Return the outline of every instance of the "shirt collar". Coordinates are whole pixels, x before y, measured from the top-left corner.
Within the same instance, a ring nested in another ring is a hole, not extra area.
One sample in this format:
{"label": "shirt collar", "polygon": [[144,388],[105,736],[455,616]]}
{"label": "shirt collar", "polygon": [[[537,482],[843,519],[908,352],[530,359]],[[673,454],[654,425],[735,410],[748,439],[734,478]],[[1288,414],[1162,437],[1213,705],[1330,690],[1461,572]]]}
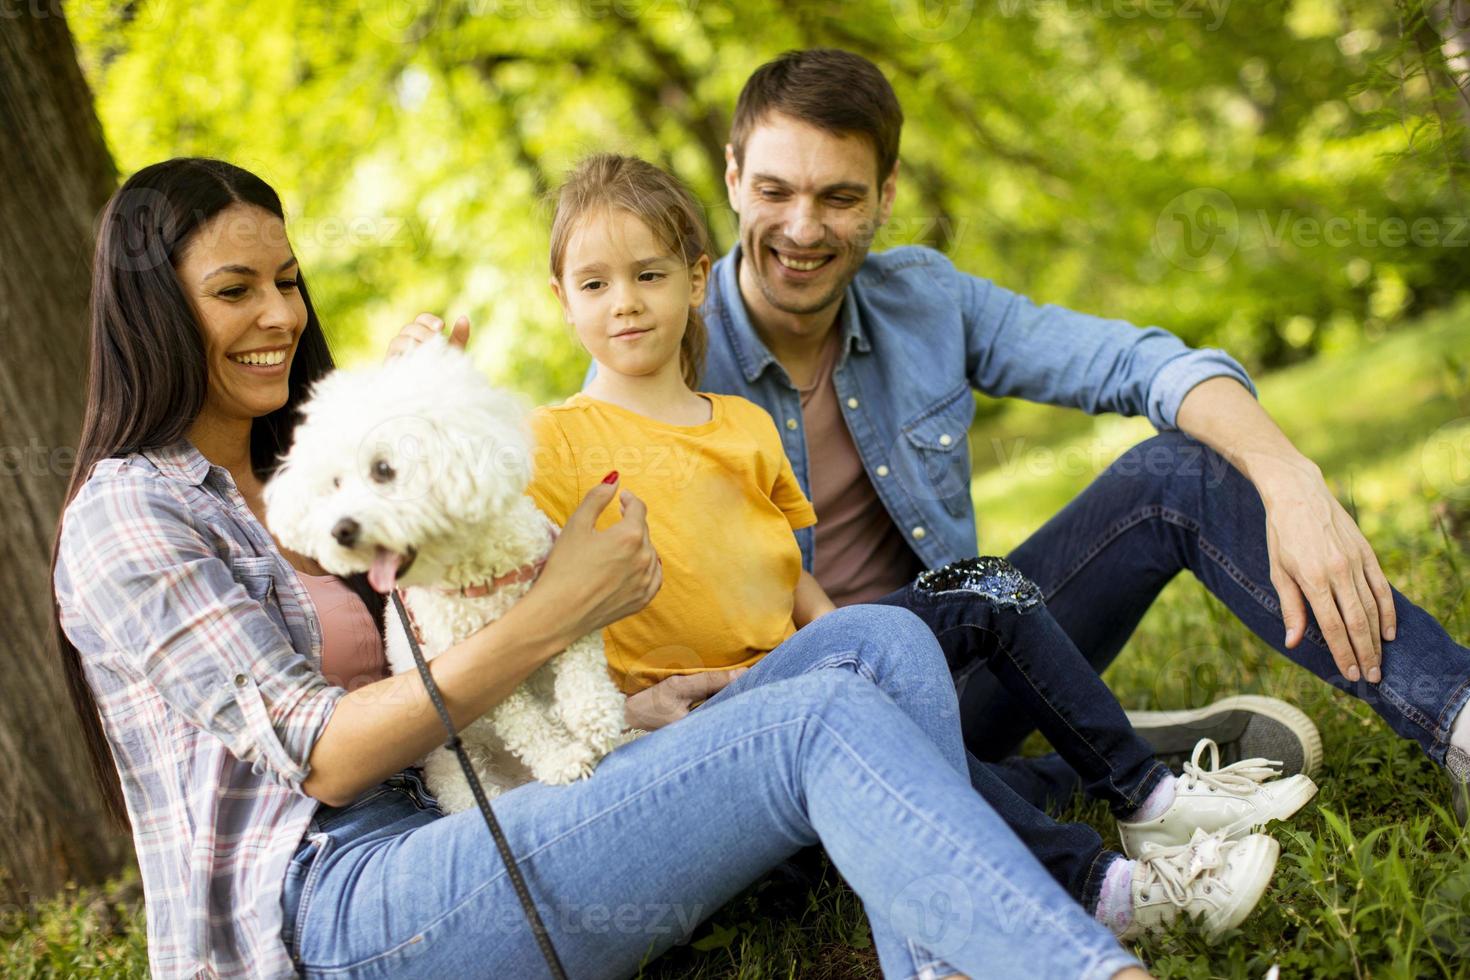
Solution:
{"label": "shirt collar", "polygon": [[[715,276],[718,293],[717,300],[721,314],[729,326],[732,345],[747,382],[753,384],[769,366],[778,361],[756,333],[748,315],[739,286],[738,270],[741,257],[741,248],[738,242],[716,266]],[[849,352],[855,346],[859,351],[868,352],[871,348],[858,313],[854,285],[849,283],[838,313],[839,328],[842,332],[842,347],[838,359],[839,364],[844,363]]]}
{"label": "shirt collar", "polygon": [[212,466],[207,460],[188,439],[181,439],[174,443],[166,446],[143,451],[142,455],[151,462],[164,477],[196,487],[202,484]]}

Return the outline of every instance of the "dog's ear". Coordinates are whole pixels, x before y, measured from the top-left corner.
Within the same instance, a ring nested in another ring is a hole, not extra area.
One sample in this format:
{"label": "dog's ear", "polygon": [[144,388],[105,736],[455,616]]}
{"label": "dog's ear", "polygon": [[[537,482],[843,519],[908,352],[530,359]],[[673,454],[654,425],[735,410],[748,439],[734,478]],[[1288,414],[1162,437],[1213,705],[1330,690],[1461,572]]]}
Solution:
{"label": "dog's ear", "polygon": [[530,434],[527,422],[529,407],[518,397],[493,386],[474,364],[468,355],[446,344],[429,349],[419,348],[411,352],[426,370],[415,381],[419,409],[434,420],[432,428],[441,444],[432,448],[442,461],[435,468],[435,485],[430,491],[439,495],[445,512],[468,524],[485,524],[510,508],[516,499],[523,496],[530,477]]}

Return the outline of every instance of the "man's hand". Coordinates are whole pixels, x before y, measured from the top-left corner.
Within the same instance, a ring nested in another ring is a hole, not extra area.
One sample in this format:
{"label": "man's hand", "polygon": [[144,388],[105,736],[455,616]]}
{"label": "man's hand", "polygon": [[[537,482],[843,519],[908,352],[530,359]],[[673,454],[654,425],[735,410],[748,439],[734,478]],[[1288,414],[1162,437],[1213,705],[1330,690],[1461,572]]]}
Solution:
{"label": "man's hand", "polygon": [[1332,494],[1320,474],[1301,467],[1283,471],[1258,485],[1265,503],[1272,583],[1278,592],[1286,629],[1285,644],[1289,649],[1300,643],[1306,629],[1308,603],[1342,676],[1355,683],[1365,677],[1371,684],[1381,681],[1382,641],[1395,639],[1396,617],[1391,589],[1374,552],[1355,522]]}
{"label": "man's hand", "polygon": [[1214,376],[1189,390],[1176,414],[1179,428],[1219,452],[1255,485],[1265,506],[1271,581],[1278,593],[1286,630],[1284,645],[1293,649],[1305,635],[1308,603],[1341,674],[1351,682],[1381,680],[1382,641],[1395,639],[1397,625],[1391,590],[1373,551],[1356,524],[1331,493],[1316,465],[1300,453],[1248,391],[1233,378]]}
{"label": "man's hand", "polygon": [[689,713],[694,703],[709,698],[747,671],[748,666],[731,670],[707,671],[685,675],[673,675],[646,689],[628,697],[625,710],[626,723],[630,727],[651,731],[681,719]]}
{"label": "man's hand", "polygon": [[[390,343],[385,359],[389,359],[428,341],[436,336],[442,335],[445,321],[431,314],[422,313],[414,321],[404,326]],[[470,331],[470,322],[467,316],[460,316],[455,322],[448,336],[449,343],[463,350],[468,342]]]}

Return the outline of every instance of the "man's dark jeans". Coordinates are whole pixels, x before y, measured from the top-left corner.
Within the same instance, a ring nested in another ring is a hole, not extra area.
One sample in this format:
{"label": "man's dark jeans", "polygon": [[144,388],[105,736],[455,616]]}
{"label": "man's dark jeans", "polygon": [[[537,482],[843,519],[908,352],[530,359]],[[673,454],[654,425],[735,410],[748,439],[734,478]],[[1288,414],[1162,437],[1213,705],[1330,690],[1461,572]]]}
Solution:
{"label": "man's dark jeans", "polygon": [[[1181,570],[1188,569],[1262,640],[1333,685],[1366,701],[1402,736],[1417,740],[1434,761],[1443,763],[1451,724],[1470,696],[1470,649],[1454,642],[1431,616],[1396,591],[1397,639],[1385,643],[1381,684],[1350,683],[1339,675],[1314,618],[1296,650],[1286,650],[1278,597],[1270,581],[1264,509],[1255,487],[1216,452],[1182,433],[1168,431],[1133,447],[1008,557],[1011,563],[1040,588],[1046,604],[1026,614],[996,610],[993,603],[959,593],[930,594],[912,585],[878,601],[912,609],[935,630],[962,690],[961,715],[975,786],[1054,875],[1091,909],[1106,862],[1100,837],[1085,824],[1059,824],[1044,814],[1081,788],[1119,808],[1155,783],[1160,774],[1138,758],[1139,740],[1097,675],[1113,660],[1161,590]],[[1024,737],[1039,727],[1059,753],[1039,759],[1012,759]],[[1048,635],[1058,624],[1072,643]]]}
{"label": "man's dark jeans", "polygon": [[[1395,641],[1383,643],[1382,683],[1352,683],[1340,676],[1314,617],[1296,649],[1284,648],[1284,627],[1276,590],[1271,583],[1263,503],[1254,486],[1216,452],[1182,433],[1167,431],[1128,450],[1060,512],[1010,554],[1009,560],[1040,587],[1051,614],[1099,673],[1114,659],[1162,588],[1181,570],[1189,570],[1262,641],[1335,687],[1368,702],[1399,735],[1417,741],[1434,761],[1443,764],[1452,723],[1470,697],[1470,649],[1454,641],[1431,615],[1394,590],[1398,624]],[[991,667],[976,669],[964,686],[961,708],[969,748],[980,759],[997,760],[1010,756],[1037,723],[1028,706],[1017,702]]]}

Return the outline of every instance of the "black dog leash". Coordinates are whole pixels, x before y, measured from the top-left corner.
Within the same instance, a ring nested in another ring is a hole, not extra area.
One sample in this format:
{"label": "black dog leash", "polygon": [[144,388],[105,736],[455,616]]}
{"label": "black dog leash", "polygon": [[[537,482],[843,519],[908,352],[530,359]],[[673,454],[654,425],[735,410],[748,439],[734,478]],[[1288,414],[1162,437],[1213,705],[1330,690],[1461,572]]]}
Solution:
{"label": "black dog leash", "polygon": [[566,980],[566,975],[549,936],[535,906],[498,821],[493,814],[481,784],[465,751],[420,648],[416,628],[398,590],[392,590],[393,603],[404,628],[418,672],[449,736],[445,746],[455,754],[470,786],[472,793],[490,831],[517,895],[554,980]]}

